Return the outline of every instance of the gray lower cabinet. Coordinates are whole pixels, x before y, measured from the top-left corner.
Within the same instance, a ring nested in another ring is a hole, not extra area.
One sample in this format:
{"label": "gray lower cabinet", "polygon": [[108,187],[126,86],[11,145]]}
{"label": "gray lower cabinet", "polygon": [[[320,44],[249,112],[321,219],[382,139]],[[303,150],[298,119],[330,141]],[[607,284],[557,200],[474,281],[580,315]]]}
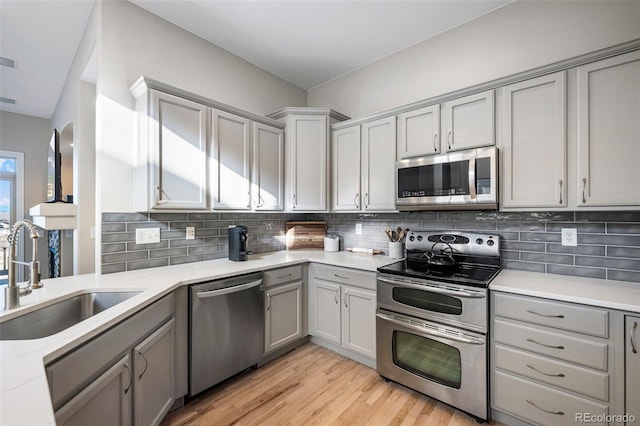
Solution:
{"label": "gray lower cabinet", "polygon": [[[632,316],[626,316],[625,321],[625,414],[628,414],[630,424],[640,421],[640,343],[638,339],[640,336],[640,317]],[[632,415],[635,421],[630,420]]]}
{"label": "gray lower cabinet", "polygon": [[303,337],[303,289],[302,266],[298,265],[274,270],[266,271],[263,277],[265,288],[264,296],[265,300],[265,354],[294,342]]}
{"label": "gray lower cabinet", "polygon": [[493,313],[491,357],[493,375],[491,385],[491,405],[494,410],[533,424],[554,425],[572,425],[587,418],[606,419],[607,415],[616,414],[619,408],[613,399],[616,394],[615,333],[610,332],[613,315],[606,309],[538,298],[495,292],[491,293],[491,309]]}
{"label": "gray lower cabinet", "polygon": [[57,425],[158,425],[177,397],[176,392],[176,338],[175,299],[174,294],[170,294],[79,347],[46,365],[47,377]]}

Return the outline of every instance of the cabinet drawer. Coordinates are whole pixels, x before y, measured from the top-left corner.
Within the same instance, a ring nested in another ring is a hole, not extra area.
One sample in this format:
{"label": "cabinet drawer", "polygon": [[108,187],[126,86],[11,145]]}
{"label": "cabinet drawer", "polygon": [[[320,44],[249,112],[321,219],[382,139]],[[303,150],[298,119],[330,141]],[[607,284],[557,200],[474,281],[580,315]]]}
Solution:
{"label": "cabinet drawer", "polygon": [[506,370],[572,391],[608,402],[608,374],[580,367],[567,363],[539,356],[526,352],[505,347],[497,344],[495,348],[495,367]]}
{"label": "cabinet drawer", "polygon": [[544,425],[575,425],[580,416],[587,413],[591,416],[606,416],[608,412],[608,405],[600,404],[541,385],[536,384],[501,372],[495,372],[494,407],[508,412],[534,423]]}
{"label": "cabinet drawer", "polygon": [[494,311],[495,315],[576,332],[607,338],[608,334],[608,311],[595,308],[581,306],[569,303],[551,301],[540,299],[498,293],[494,293],[495,299]]}
{"label": "cabinet drawer", "polygon": [[353,269],[316,264],[312,264],[313,277],[324,280],[344,284],[351,285],[375,291],[376,289],[376,277],[375,273]]}
{"label": "cabinet drawer", "polygon": [[556,358],[607,371],[607,344],[585,340],[557,333],[545,331],[540,329],[518,325],[499,320],[494,320],[494,341]]}
{"label": "cabinet drawer", "polygon": [[92,340],[46,366],[46,372],[54,410],[58,409],[72,397],[98,377],[133,345],[144,338],[159,325],[174,314],[175,306],[174,294],[171,293],[133,316],[121,322]]}
{"label": "cabinet drawer", "polygon": [[263,280],[264,284],[267,288],[286,283],[294,281],[298,281],[302,279],[302,267],[300,264],[295,266],[288,267],[265,271],[263,274]]}

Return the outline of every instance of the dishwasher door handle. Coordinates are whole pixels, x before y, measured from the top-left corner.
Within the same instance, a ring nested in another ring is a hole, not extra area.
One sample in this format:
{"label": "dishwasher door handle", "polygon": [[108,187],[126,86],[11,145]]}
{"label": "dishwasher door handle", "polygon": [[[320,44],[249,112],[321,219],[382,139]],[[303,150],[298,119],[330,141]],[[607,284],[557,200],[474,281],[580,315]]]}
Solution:
{"label": "dishwasher door handle", "polygon": [[262,284],[263,280],[261,279],[243,284],[229,287],[221,289],[202,292],[196,292],[197,297],[201,299],[206,298],[219,296],[233,293],[238,292],[252,288]]}

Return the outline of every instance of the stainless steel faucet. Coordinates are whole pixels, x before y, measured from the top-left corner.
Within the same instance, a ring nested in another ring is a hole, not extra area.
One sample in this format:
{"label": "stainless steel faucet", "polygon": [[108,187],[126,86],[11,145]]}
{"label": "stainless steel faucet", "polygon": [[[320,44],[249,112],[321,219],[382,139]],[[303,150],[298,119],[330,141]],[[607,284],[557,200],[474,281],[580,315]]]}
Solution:
{"label": "stainless steel faucet", "polygon": [[[19,296],[30,294],[33,289],[41,288],[44,284],[40,282],[39,262],[36,260],[37,256],[37,245],[38,233],[36,228],[32,222],[26,219],[17,222],[14,224],[8,237],[9,250],[8,269],[8,284],[5,290],[5,310],[16,308],[20,306],[19,301]],[[21,262],[16,259],[16,251],[20,229],[24,226],[29,230],[33,249],[31,262]],[[30,267],[30,278],[29,285],[25,288],[21,288],[17,285],[16,280],[15,265],[18,264]]]}

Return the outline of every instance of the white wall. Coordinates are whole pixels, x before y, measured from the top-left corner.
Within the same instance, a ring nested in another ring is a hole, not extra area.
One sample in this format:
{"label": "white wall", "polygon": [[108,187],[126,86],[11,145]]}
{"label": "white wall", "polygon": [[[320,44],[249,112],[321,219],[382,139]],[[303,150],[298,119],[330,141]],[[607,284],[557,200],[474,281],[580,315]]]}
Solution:
{"label": "white wall", "polygon": [[[95,227],[96,220],[95,193],[96,188],[95,179],[95,86],[81,81],[82,76],[94,50],[97,46],[99,24],[100,2],[96,2],[90,16],[82,38],[74,57],[51,120],[52,126],[60,130],[72,125],[73,143],[73,158],[71,162],[63,158],[63,168],[72,167],[72,182],[63,182],[63,194],[74,194],[74,202],[77,206],[77,227],[73,233],[73,241],[63,232],[63,245],[66,257],[63,263],[64,275],[95,272],[95,240],[91,236],[91,228]],[[67,258],[72,253],[72,259]]]}
{"label": "white wall", "polygon": [[142,75],[254,113],[265,115],[286,106],[306,106],[306,96],[305,91],[156,16],[126,1],[102,2],[101,39],[97,88],[97,146],[99,210],[103,212],[133,210],[133,182],[135,140],[133,102],[129,87]]}
{"label": "white wall", "polygon": [[451,92],[635,39],[640,37],[640,1],[525,1],[521,0],[508,5],[482,17],[313,89],[308,92],[308,106],[329,107],[354,118],[360,117],[387,109]]}
{"label": "white wall", "polygon": [[[0,110],[0,149],[4,150],[24,153],[24,217],[15,219],[29,218],[28,210],[32,207],[47,200],[47,167],[48,149],[51,136],[51,122],[46,119],[8,112]],[[41,263],[41,277],[48,277],[48,258],[46,237],[38,243],[38,259]],[[31,256],[31,242],[29,238],[24,238],[25,244],[24,253],[28,260]]]}

